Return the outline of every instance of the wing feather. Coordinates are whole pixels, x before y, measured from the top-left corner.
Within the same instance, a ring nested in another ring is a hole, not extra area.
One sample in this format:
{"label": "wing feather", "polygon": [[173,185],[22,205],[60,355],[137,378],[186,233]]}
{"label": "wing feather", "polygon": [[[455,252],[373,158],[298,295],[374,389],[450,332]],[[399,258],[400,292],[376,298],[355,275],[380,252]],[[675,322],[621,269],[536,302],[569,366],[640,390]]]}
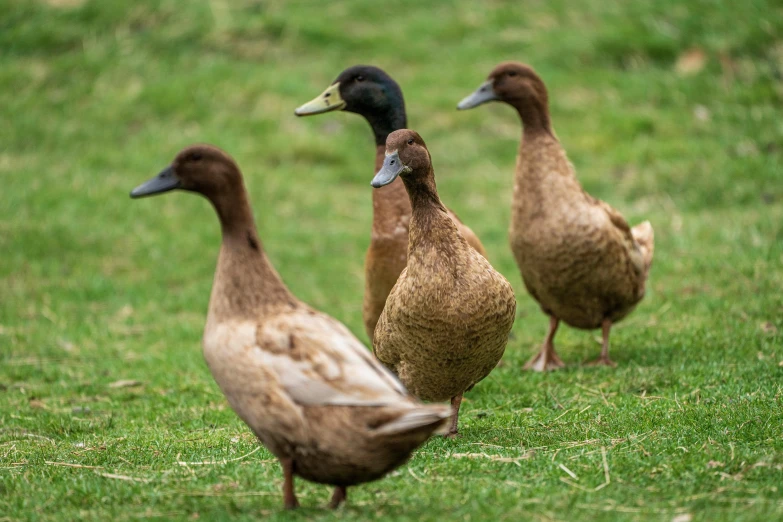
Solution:
{"label": "wing feather", "polygon": [[305,405],[338,405],[365,406],[400,405],[406,402],[407,391],[397,378],[380,363],[344,325],[326,315],[310,310],[298,310],[292,313],[279,316],[260,325],[256,334],[257,348],[256,354],[264,365],[273,370],[285,391],[295,402]]}

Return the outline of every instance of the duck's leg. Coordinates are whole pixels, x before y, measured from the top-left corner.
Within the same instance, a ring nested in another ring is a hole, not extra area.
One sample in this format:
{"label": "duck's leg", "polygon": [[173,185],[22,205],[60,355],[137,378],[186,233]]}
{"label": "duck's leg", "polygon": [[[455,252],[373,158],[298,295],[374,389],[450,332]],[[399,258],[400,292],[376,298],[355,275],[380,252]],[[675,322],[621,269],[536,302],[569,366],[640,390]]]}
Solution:
{"label": "duck's leg", "polygon": [[287,509],[294,509],[300,507],[294,491],[294,475],[293,477],[294,461],[290,458],[280,460],[283,469],[284,479],[283,489],[284,501],[284,507]]}
{"label": "duck's leg", "polygon": [[341,503],[347,500],[347,487],[343,486],[336,486],[329,505],[330,508],[335,509],[339,507]]}
{"label": "duck's leg", "polygon": [[549,330],[540,351],[532,358],[528,361],[524,367],[525,370],[541,371],[552,370],[566,366],[556,353],[553,341],[559,325],[559,319],[551,314],[550,321]]}
{"label": "duck's leg", "polygon": [[612,324],[611,320],[607,318],[602,321],[602,350],[599,359],[590,362],[589,365],[603,365],[612,367],[616,367],[616,363],[609,358],[609,337]]}
{"label": "duck's leg", "polygon": [[457,436],[458,432],[458,419],[459,411],[462,399],[462,394],[460,394],[451,398],[451,409],[450,426],[448,431],[445,436],[449,438],[453,438]]}

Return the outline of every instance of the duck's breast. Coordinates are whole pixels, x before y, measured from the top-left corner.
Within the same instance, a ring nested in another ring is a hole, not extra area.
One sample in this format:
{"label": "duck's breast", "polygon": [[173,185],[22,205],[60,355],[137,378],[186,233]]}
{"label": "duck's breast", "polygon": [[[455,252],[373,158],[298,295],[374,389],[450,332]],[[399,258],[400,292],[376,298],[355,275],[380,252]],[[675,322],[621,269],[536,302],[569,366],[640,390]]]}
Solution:
{"label": "duck's breast", "polygon": [[405,279],[399,281],[386,305],[376,335],[376,352],[381,360],[392,367],[409,390],[421,399],[435,401],[446,400],[464,391],[487,375],[502,356],[514,318],[515,302],[513,291],[507,281],[493,269],[481,255],[472,250],[469,260],[452,259],[438,263],[429,258],[430,267],[425,263],[409,263]]}

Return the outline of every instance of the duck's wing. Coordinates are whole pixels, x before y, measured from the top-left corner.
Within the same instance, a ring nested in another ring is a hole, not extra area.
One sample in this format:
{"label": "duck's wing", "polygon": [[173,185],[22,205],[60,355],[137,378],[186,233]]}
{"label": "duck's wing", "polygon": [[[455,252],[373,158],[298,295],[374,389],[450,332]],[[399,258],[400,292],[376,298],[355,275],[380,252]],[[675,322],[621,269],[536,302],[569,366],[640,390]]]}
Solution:
{"label": "duck's wing", "polygon": [[[601,209],[607,216],[611,224],[616,230],[620,232],[626,246],[626,251],[630,260],[636,271],[640,274],[646,274],[649,269],[652,257],[652,228],[649,222],[645,222],[632,229],[628,224],[624,217],[616,210],[608,204],[598,199],[591,196],[585,192],[585,195],[591,204]],[[646,245],[650,242],[650,248]]]}
{"label": "duck's wing", "polygon": [[273,371],[287,394],[296,402],[303,405],[379,406],[406,403],[407,392],[398,379],[380,363],[345,326],[328,316],[308,309],[301,309],[291,313],[283,314],[272,320],[266,320],[259,326],[256,334],[257,350],[254,355],[260,358],[263,365]]}
{"label": "duck's wing", "polygon": [[599,208],[607,215],[612,225],[622,233],[629,241],[633,242],[633,236],[630,227],[624,217],[616,210],[608,204],[603,201],[592,196],[586,192],[582,191],[589,204]]}

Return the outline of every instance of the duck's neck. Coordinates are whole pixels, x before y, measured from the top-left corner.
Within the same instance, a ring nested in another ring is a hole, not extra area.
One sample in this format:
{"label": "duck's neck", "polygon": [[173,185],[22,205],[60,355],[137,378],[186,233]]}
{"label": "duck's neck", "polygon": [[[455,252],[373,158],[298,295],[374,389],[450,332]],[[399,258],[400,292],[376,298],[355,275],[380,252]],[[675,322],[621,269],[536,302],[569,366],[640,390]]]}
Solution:
{"label": "duck's neck", "polygon": [[[372,230],[374,237],[391,236],[400,227],[401,221],[406,221],[402,226],[406,226],[411,214],[411,204],[402,181],[399,177],[390,184],[372,191],[373,213],[373,221]],[[384,143],[376,146],[375,168],[374,173],[378,172],[382,167],[385,156],[385,136]]]}
{"label": "duck's neck", "polygon": [[209,322],[227,319],[257,319],[270,309],[280,307],[295,306],[296,301],[266,256],[257,233],[252,213],[244,186],[239,185],[233,194],[223,194],[214,198],[210,198],[219,216],[222,232],[222,240],[209,307]]}
{"label": "duck's neck", "polygon": [[418,250],[429,245],[442,244],[446,246],[454,242],[444,239],[448,236],[460,236],[453,222],[448,216],[446,209],[439,199],[431,166],[429,173],[425,176],[407,176],[402,180],[409,197],[412,210],[409,235],[409,259]]}
{"label": "duck's neck", "polygon": [[553,136],[553,134],[547,100],[536,97],[526,96],[526,97],[510,101],[511,105],[515,108],[521,118],[525,134],[531,136],[541,134]]}
{"label": "duck's neck", "polygon": [[551,131],[543,132],[532,129],[523,124],[524,128],[518,154],[514,188],[514,201],[523,202],[524,208],[532,214],[543,215],[541,210],[554,206],[561,207],[583,199],[582,190],[571,165],[560,143]]}
{"label": "duck's neck", "polygon": [[406,128],[406,115],[403,102],[400,102],[395,104],[391,104],[383,110],[376,110],[362,114],[371,126],[377,146],[385,146],[386,140],[389,134],[400,129]]}

